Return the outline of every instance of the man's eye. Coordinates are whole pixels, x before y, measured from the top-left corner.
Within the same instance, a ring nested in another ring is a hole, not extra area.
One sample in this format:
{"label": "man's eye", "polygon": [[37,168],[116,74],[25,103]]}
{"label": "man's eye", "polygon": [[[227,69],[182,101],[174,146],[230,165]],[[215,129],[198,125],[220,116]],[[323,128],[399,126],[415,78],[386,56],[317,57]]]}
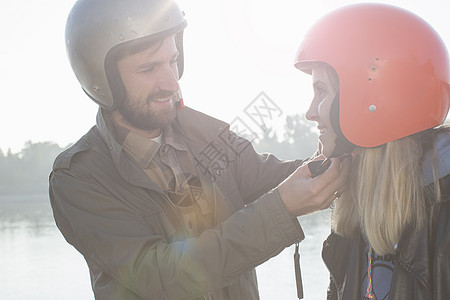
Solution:
{"label": "man's eye", "polygon": [[154,69],[152,66],[151,68],[147,68],[142,70],[141,73],[149,73],[153,71]]}

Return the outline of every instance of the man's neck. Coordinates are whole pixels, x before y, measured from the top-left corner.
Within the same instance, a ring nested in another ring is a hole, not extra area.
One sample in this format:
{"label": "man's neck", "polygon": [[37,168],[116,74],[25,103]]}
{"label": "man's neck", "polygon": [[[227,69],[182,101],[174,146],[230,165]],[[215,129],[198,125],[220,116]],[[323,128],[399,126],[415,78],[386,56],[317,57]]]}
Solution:
{"label": "man's neck", "polygon": [[118,124],[118,125],[123,127],[133,132],[146,138],[151,139],[158,137],[161,133],[161,128],[160,128],[150,131],[137,128],[129,123],[123,116],[119,111],[116,110],[111,112],[111,116],[112,120]]}

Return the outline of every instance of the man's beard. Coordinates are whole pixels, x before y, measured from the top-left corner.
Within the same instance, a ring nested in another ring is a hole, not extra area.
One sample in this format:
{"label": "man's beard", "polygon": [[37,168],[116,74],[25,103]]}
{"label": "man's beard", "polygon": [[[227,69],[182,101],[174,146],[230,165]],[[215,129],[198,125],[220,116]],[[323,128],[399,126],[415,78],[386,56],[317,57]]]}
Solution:
{"label": "man's beard", "polygon": [[165,109],[156,112],[148,108],[148,104],[154,99],[161,99],[169,97],[175,98],[173,93],[167,92],[160,92],[160,93],[151,95],[146,99],[145,103],[135,102],[131,102],[128,97],[124,101],[120,101],[118,110],[127,122],[133,126],[142,130],[151,131],[162,128],[168,125],[175,119],[176,113],[175,103],[171,106],[169,106]]}

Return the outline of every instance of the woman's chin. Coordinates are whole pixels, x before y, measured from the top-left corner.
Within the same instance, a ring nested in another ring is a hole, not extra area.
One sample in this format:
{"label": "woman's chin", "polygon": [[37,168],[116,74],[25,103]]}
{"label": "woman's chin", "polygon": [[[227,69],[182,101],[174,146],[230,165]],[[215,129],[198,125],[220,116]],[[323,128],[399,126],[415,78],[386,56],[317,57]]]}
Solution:
{"label": "woman's chin", "polygon": [[336,146],[335,142],[335,138],[325,134],[324,134],[320,136],[319,135],[319,140],[322,152],[323,155],[327,157],[331,157],[331,156],[334,151]]}
{"label": "woman's chin", "polygon": [[322,144],[322,153],[325,157],[330,158],[335,148],[334,146],[332,147],[327,146]]}

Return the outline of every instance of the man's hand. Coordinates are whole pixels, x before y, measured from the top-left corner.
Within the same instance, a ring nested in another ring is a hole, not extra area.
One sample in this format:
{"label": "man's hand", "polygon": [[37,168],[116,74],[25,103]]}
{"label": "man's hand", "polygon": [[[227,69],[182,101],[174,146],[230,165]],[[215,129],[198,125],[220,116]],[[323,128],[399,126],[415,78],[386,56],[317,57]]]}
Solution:
{"label": "man's hand", "polygon": [[[305,215],[328,208],[333,200],[339,197],[344,191],[346,180],[350,172],[351,166],[351,157],[350,155],[343,159],[332,158],[330,167],[322,174],[312,179],[312,177],[307,164],[302,165],[277,187],[284,203],[291,216],[298,216]],[[321,154],[313,160],[325,158]]]}

